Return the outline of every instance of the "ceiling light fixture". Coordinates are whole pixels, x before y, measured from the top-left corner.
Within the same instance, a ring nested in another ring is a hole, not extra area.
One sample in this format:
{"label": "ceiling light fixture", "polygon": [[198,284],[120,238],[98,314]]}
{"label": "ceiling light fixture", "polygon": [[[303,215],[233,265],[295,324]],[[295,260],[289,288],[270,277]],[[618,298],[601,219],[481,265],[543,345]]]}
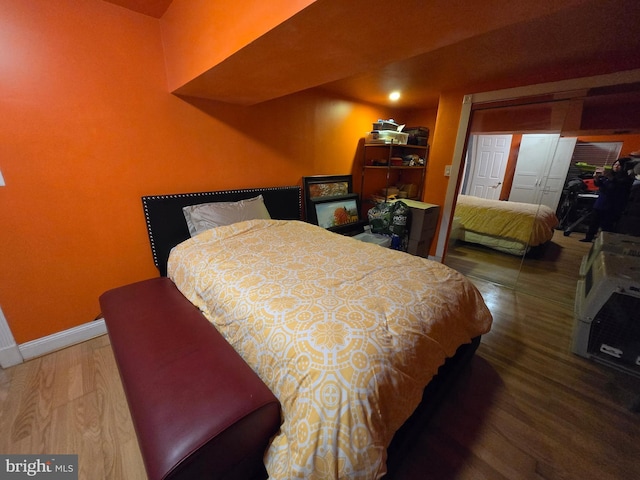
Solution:
{"label": "ceiling light fixture", "polygon": [[392,101],[397,101],[400,97],[400,92],[398,91],[394,91],[389,94],[389,99]]}

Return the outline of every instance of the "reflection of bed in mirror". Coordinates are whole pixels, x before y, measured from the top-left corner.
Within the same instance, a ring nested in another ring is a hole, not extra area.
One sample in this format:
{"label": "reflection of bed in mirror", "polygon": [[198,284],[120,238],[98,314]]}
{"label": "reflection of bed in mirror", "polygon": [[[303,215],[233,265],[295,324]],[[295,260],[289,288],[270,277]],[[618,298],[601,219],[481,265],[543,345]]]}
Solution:
{"label": "reflection of bed in mirror", "polygon": [[543,245],[553,237],[554,229],[558,224],[558,219],[553,210],[543,205],[506,201],[493,200],[465,195],[459,195],[455,211],[450,238],[456,240],[477,244],[510,254],[519,256],[525,254],[532,248]]}

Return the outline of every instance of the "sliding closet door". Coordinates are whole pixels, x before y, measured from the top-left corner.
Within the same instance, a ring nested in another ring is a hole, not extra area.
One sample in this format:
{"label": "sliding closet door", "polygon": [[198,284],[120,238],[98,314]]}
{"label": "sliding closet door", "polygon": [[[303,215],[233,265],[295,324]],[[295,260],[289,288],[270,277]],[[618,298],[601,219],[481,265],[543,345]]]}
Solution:
{"label": "sliding closet door", "polygon": [[[459,193],[494,198],[487,194],[487,190],[503,191],[499,179],[487,173],[496,173],[503,168],[493,168],[502,164],[488,154],[483,155],[479,139],[502,138],[507,140],[508,150],[501,152],[500,158],[506,159],[506,173],[502,182],[506,189],[501,194],[510,201],[539,205],[543,202],[555,203],[556,184],[563,182],[568,168],[562,167],[557,171],[553,164],[560,142],[560,128],[570,106],[562,101],[519,105],[500,105],[472,111],[462,170],[466,176],[461,183]],[[467,236],[454,209],[445,263],[467,275],[478,277],[506,286],[517,287],[525,256],[508,253],[508,238],[504,243],[494,242],[496,248],[488,247],[492,240],[486,239],[487,245],[474,242],[474,236]],[[482,188],[471,188],[476,176],[482,176],[489,180]]]}
{"label": "sliding closet door", "polygon": [[553,160],[560,134],[526,134],[522,136],[513,183],[509,197],[509,201],[536,204],[541,202],[543,195],[543,188],[546,180],[545,176]]}
{"label": "sliding closet door", "polygon": [[553,158],[545,174],[542,186],[542,194],[540,203],[547,206],[556,212],[561,199],[563,190],[571,162],[575,146],[577,141],[577,137],[561,137],[558,142]]}

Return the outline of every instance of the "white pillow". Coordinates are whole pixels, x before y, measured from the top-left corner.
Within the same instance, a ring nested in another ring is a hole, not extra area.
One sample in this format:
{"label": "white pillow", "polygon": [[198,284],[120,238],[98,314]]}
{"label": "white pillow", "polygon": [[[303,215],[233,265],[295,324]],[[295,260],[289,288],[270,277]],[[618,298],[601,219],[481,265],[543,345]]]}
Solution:
{"label": "white pillow", "polygon": [[187,206],[182,208],[190,233],[192,237],[206,230],[217,227],[231,224],[242,221],[256,219],[271,219],[270,215],[264,203],[262,195],[256,197],[235,202],[217,202]]}

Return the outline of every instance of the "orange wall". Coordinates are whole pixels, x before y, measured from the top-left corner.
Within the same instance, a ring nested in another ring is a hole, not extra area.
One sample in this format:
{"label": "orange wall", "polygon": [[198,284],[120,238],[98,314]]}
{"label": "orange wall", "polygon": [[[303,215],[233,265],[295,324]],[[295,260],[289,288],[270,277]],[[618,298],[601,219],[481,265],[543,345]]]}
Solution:
{"label": "orange wall", "polygon": [[358,173],[358,143],[376,119],[392,117],[402,123],[429,127],[431,147],[424,201],[442,205],[449,180],[444,174],[445,166],[452,163],[463,92],[442,93],[437,111],[392,111],[328,96],[320,90],[311,90],[250,107],[233,106],[204,100],[185,101],[168,93],[161,21],[97,0],[28,0],[3,0],[0,13],[0,114],[4,120],[0,132],[0,168],[7,184],[0,191],[0,305],[19,344],[85,323],[99,315],[98,295],[110,288],[157,275],[151,256],[140,199],[141,195],[218,189],[299,184],[304,175]]}
{"label": "orange wall", "polygon": [[457,92],[444,93],[440,96],[436,119],[431,144],[428,169],[428,175],[424,197],[425,202],[442,205],[448,186],[448,177],[444,177],[445,167],[452,164],[453,160],[452,154],[454,149],[462,106],[462,94]]}
{"label": "orange wall", "polygon": [[257,2],[253,0],[236,0],[232,2],[181,0],[174,0],[161,21],[162,34],[167,64],[167,72],[169,91],[173,91],[205,71],[211,68],[315,1],[316,0],[273,0],[266,2]]}
{"label": "orange wall", "polygon": [[102,1],[48,0],[4,0],[0,17],[0,114],[4,120],[0,132],[0,168],[7,185],[0,188],[0,305],[18,344],[89,322],[99,314],[98,296],[109,288],[158,275],[153,265],[140,199],[142,195],[244,187],[300,184],[303,175],[351,173],[358,143],[377,118],[390,116],[390,112],[308,91],[248,108],[206,101],[185,102],[167,92],[159,21]]}
{"label": "orange wall", "polygon": [[[463,92],[444,92],[440,96],[433,129],[430,130],[430,150],[427,177],[423,201],[443,207],[450,178],[444,175],[446,166],[453,164],[453,155],[462,106]],[[431,256],[435,254],[442,216],[441,209],[438,226],[430,252]]]}

